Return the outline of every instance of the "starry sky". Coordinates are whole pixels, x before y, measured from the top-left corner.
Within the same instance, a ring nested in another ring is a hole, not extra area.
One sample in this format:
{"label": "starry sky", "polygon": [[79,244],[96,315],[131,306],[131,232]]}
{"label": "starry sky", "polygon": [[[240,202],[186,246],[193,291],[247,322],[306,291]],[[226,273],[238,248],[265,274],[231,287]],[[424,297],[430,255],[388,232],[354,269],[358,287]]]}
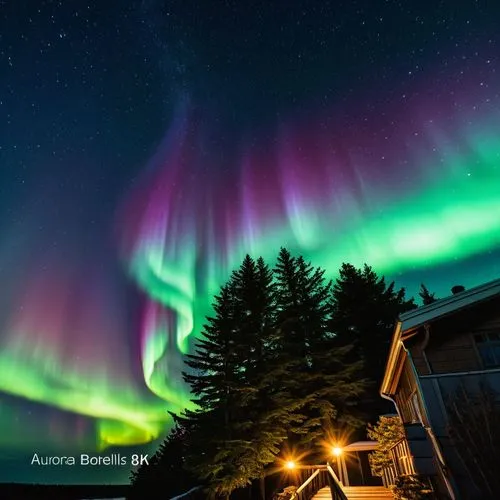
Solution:
{"label": "starry sky", "polygon": [[127,482],[130,467],[84,468],[42,468],[30,465],[32,454],[59,455],[120,452],[124,456],[153,449],[169,428],[167,410],[178,411],[191,403],[181,379],[182,358],[200,331],[214,294],[246,253],[264,257],[272,264],[281,245],[303,255],[334,277],[342,262],[368,264],[415,296],[422,281],[441,298],[457,283],[470,287],[500,276],[500,36],[497,28],[500,6],[488,1],[230,1],[95,1],[1,0],[0,5],[0,399],[0,480],[63,483]]}

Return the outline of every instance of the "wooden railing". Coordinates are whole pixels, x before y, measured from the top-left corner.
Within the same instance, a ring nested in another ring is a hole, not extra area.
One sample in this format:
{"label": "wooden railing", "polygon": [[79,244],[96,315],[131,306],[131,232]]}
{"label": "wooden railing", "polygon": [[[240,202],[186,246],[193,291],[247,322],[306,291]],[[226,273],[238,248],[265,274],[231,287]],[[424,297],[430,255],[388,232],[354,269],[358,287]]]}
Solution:
{"label": "wooden railing", "polygon": [[394,485],[397,477],[404,475],[411,475],[415,474],[413,460],[407,439],[403,438],[390,448],[389,451],[393,463],[389,467],[385,467],[382,472],[382,481],[384,486],[387,487]]}
{"label": "wooden railing", "polygon": [[316,470],[302,483],[292,496],[290,500],[311,500],[318,491],[325,487],[329,487],[332,494],[332,500],[348,500],[342,488],[341,483],[331,466],[328,464],[325,466],[317,466]]}
{"label": "wooden railing", "polygon": [[394,485],[398,476],[396,469],[394,465],[389,466],[382,469],[382,477],[381,475],[383,485],[387,488]]}
{"label": "wooden railing", "polygon": [[317,468],[299,487],[292,496],[290,500],[310,500],[319,490],[328,485],[327,481],[325,482],[326,475],[324,470]]}
{"label": "wooden railing", "polygon": [[348,500],[346,495],[343,490],[342,485],[339,479],[332,468],[328,462],[327,464],[327,468],[329,475],[329,485],[331,490],[332,496],[332,500]]}
{"label": "wooden railing", "polygon": [[389,450],[391,454],[396,470],[396,475],[406,475],[415,474],[411,452],[407,441],[404,437]]}

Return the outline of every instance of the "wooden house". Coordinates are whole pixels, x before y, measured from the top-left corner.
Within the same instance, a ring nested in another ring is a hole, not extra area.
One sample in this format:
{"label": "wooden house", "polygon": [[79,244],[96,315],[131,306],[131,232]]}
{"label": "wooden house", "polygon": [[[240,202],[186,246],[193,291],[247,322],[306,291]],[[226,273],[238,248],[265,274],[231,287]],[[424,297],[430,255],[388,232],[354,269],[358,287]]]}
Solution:
{"label": "wooden house", "polygon": [[[403,314],[396,324],[380,392],[383,397],[392,400],[405,426],[407,440],[395,447],[393,457],[396,474],[401,475],[414,473],[430,478],[438,498],[465,499],[482,499],[491,497],[486,494],[484,481],[464,458],[463,450],[457,450],[456,431],[464,435],[470,429],[458,429],[453,416],[453,409],[470,403],[471,399],[464,401],[459,394],[473,394],[472,400],[481,393],[481,387],[486,387],[494,393],[500,393],[500,279],[468,290],[459,286],[453,287],[451,296]],[[485,433],[491,430],[484,428]]]}

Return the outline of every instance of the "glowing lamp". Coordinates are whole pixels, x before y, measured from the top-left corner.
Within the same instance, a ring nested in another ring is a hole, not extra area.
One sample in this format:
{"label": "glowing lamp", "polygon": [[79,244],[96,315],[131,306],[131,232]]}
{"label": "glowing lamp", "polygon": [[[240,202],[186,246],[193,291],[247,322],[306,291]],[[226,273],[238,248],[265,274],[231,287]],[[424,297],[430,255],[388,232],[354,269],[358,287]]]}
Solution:
{"label": "glowing lamp", "polygon": [[333,447],[332,451],[333,455],[337,456],[337,457],[341,455],[343,451],[342,448],[338,447]]}
{"label": "glowing lamp", "polygon": [[295,468],[296,466],[295,462],[293,461],[287,461],[286,464],[286,468],[291,470]]}

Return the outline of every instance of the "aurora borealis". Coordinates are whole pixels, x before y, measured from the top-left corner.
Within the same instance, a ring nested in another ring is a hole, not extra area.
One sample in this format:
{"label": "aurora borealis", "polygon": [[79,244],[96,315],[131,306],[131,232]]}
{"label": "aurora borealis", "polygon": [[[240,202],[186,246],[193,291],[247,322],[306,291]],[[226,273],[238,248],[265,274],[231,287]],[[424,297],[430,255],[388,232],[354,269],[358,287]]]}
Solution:
{"label": "aurora borealis", "polygon": [[[188,352],[189,341],[202,327],[205,316],[210,313],[210,300],[232,270],[239,265],[246,253],[263,256],[271,263],[281,244],[327,269],[336,270],[345,260],[359,266],[368,261],[382,273],[393,276],[415,269],[427,269],[489,251],[500,244],[500,155],[492,128],[462,130],[452,138],[433,121],[414,132],[413,146],[420,154],[413,154],[409,146],[386,160],[376,145],[373,151],[364,146],[365,155],[353,158],[350,149],[337,150],[335,125],[324,131],[310,123],[306,132],[300,126],[275,134],[282,139],[261,147],[261,155],[243,149],[240,155],[228,159],[228,165],[217,166],[203,147],[203,127],[187,110],[172,126],[154,166],[124,215],[123,247],[130,275],[151,299],[142,332],[143,364],[148,386],[160,397],[164,389],[150,386],[155,374],[154,363],[167,355],[169,342],[183,353]],[[402,188],[389,199],[382,195],[386,186],[375,174],[393,167],[392,180],[397,183],[400,165],[418,174],[400,180]],[[388,140],[404,144],[406,132],[394,132]],[[174,318],[158,312],[161,303]]]}
{"label": "aurora borealis", "polygon": [[500,276],[500,90],[496,9],[473,5],[456,12],[451,2],[432,9],[421,2],[379,2],[313,7],[297,1],[288,9],[227,3],[217,9],[188,2],[147,0],[129,7],[104,6],[95,2],[30,2],[29,16],[14,1],[1,4],[0,90],[0,279],[0,481],[113,482],[126,480],[130,469],[39,471],[26,463],[33,452],[60,454],[146,449],[169,430],[168,410],[178,411],[191,403],[182,379],[182,354],[189,352],[210,308],[212,296],[246,254],[264,257],[272,264],[281,245],[325,268],[332,279],[342,262],[367,263],[415,296],[421,282],[443,297],[454,283],[473,286]]}

